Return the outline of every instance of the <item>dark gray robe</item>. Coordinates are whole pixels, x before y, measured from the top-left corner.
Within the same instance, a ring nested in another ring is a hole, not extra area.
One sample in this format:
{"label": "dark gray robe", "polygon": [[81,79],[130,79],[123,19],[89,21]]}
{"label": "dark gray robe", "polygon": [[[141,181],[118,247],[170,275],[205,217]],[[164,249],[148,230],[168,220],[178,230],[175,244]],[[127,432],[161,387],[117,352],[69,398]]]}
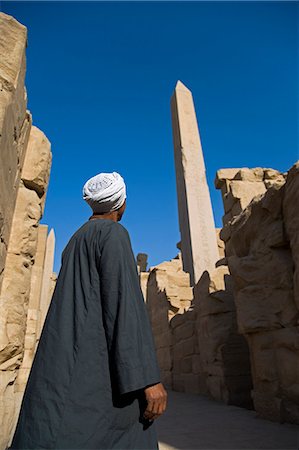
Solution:
{"label": "dark gray robe", "polygon": [[160,379],[150,324],[139,283],[137,269],[128,232],[121,224],[108,219],[94,219],[87,222],[73,235],[62,254],[62,263],[54,293],[28,380],[11,449],[157,449],[157,440],[154,426],[142,418],[145,407],[144,387],[158,383]]}

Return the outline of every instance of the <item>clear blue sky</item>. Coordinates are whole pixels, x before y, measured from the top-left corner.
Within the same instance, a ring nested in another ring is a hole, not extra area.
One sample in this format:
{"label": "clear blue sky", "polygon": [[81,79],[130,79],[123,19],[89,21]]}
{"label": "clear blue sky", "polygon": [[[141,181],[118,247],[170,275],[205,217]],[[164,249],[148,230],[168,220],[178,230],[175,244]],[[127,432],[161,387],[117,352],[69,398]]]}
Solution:
{"label": "clear blue sky", "polygon": [[150,266],[176,256],[179,235],[170,111],[170,98],[177,80],[181,80],[193,92],[203,147],[216,224],[221,227],[222,205],[221,198],[213,183],[217,169],[225,167],[273,167],[285,172],[298,158],[298,3],[284,2],[219,3],[213,2],[119,2],[1,2],[2,9],[28,27],[27,72],[26,82],[30,109],[34,124],[43,130],[52,144],[53,162],[45,212],[42,222],[54,227],[56,235],[56,249],[55,270],[59,269],[62,250],[73,233],[90,215],[90,209],[81,198],[83,183],[98,172],[117,171],[125,178],[128,193],[127,208],[122,223],[130,232],[134,253],[148,252]]}

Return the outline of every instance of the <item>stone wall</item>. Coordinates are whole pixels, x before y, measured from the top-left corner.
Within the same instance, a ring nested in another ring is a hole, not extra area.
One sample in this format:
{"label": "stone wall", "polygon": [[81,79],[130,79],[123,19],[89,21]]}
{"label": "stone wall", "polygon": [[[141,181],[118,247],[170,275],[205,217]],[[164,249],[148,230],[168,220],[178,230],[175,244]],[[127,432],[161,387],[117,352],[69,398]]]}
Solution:
{"label": "stone wall", "polygon": [[246,208],[253,198],[262,196],[268,189],[274,185],[280,185],[284,183],[285,179],[285,175],[274,169],[256,167],[252,169],[246,168],[220,169],[222,170],[217,171],[215,182],[216,189],[220,189],[224,206],[223,227],[220,234],[220,238],[225,242],[225,248],[229,247],[230,230],[229,223],[236,217]]}
{"label": "stone wall", "polygon": [[191,301],[193,297],[192,290],[190,286],[190,275],[182,271],[182,262],[180,256],[170,261],[161,263],[157,266],[150,268],[146,290],[146,301],[153,329],[157,353],[158,360],[160,367],[163,381],[167,387],[173,388],[173,348],[175,344],[174,336],[170,324],[175,316],[183,314],[190,309]]}
{"label": "stone wall", "polygon": [[[250,393],[252,387],[249,358],[248,346],[244,337],[237,332],[236,314],[230,277],[228,267],[224,265],[224,244],[219,238],[218,228],[216,232],[220,257],[219,264],[211,273],[205,272],[195,287],[191,290],[188,274],[182,271],[181,254],[175,259],[150,269],[147,287],[147,302],[154,333],[159,363],[162,370],[163,381],[168,387],[174,390],[188,393],[207,394],[216,399],[231,404],[252,408]],[[188,294],[188,303],[182,303]]]}
{"label": "stone wall", "polygon": [[[178,391],[207,394],[226,403],[256,409],[257,413],[266,419],[299,423],[298,375],[299,371],[299,256],[299,162],[286,175],[272,169],[223,169],[217,173],[216,186],[221,189],[225,208],[224,227],[220,233],[225,249],[218,240],[221,259],[217,263],[214,271],[205,272],[194,288],[192,302],[188,307],[180,310],[180,298],[176,269],[182,270],[178,258],[150,270],[147,288],[147,300],[164,380],[170,388]],[[178,296],[171,298],[171,293],[176,291]],[[188,289],[187,279],[183,288]]]}
{"label": "stone wall", "polygon": [[196,326],[199,352],[201,357],[200,363],[207,392],[214,399],[230,404],[251,408],[252,404],[250,393],[252,385],[248,346],[243,336],[239,334],[237,327],[236,313],[232,289],[232,279],[226,265],[220,265],[212,273],[205,272],[194,289],[194,304],[197,315]]}
{"label": "stone wall", "polygon": [[[42,326],[42,322],[51,298],[55,276],[53,276],[53,249],[54,242],[53,232],[47,236],[47,225],[38,225],[44,210],[52,157],[49,140],[39,129],[31,125],[31,114],[26,110],[27,100],[24,84],[25,65],[26,28],[11,17],[1,13],[0,18],[0,179],[1,186],[0,195],[0,421],[1,425],[0,448],[4,449],[9,444],[17,419],[22,398],[38,340],[38,331]],[[51,257],[46,270],[45,264],[49,239],[53,243],[50,249]]]}
{"label": "stone wall", "polygon": [[0,289],[3,278],[3,273],[6,257],[12,221],[20,179],[21,170],[23,163],[31,126],[31,118],[30,113],[26,110],[27,104],[27,97],[24,82],[26,67],[25,51],[27,40],[27,29],[10,16],[0,13],[0,20],[0,140],[0,166],[1,170],[0,187]]}
{"label": "stone wall", "polygon": [[271,171],[275,177],[269,184],[267,192],[263,196],[254,198],[244,210],[228,224],[228,235],[229,244],[226,248],[226,255],[234,286],[234,294],[239,332],[245,336],[249,345],[253,382],[252,397],[256,411],[263,417],[273,420],[299,423],[299,384],[298,380],[299,368],[299,293],[298,289],[299,215],[299,162],[289,172],[287,176]]}

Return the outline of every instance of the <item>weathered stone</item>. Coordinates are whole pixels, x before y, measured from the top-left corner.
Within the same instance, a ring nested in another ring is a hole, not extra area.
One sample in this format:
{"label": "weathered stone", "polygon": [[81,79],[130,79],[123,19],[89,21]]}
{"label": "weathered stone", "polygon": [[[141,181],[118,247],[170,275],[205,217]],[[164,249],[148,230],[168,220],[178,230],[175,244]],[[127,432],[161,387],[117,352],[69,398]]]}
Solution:
{"label": "weathered stone", "polygon": [[27,37],[27,31],[25,27],[18,22],[12,17],[0,12],[0,150],[0,166],[1,170],[0,185],[0,290],[3,277],[3,273],[16,198],[20,179],[21,169],[28,140],[31,124],[31,116],[26,112],[27,100],[24,82],[26,65],[25,52]]}
{"label": "weathered stone", "polygon": [[234,178],[234,180],[239,180],[251,182],[256,182],[260,181],[262,182],[264,178],[264,170],[259,167],[251,169],[247,168],[241,168],[236,174]]}
{"label": "weathered stone", "polygon": [[[169,302],[168,315],[169,321],[175,314],[180,314],[189,309],[193,295],[192,289],[189,283],[189,274],[183,272],[180,259],[174,259],[169,262],[164,262],[157,266],[150,269],[150,273],[147,286],[147,295],[148,299],[153,296],[157,296],[157,292],[164,292],[168,302]],[[153,307],[152,307],[150,303],[149,307],[152,311],[150,313],[155,314]],[[152,290],[148,287],[153,285],[156,287]]]}
{"label": "weathered stone", "polygon": [[51,299],[51,278],[53,270],[54,259],[55,241],[55,236],[54,231],[52,228],[47,238],[46,249],[44,263],[43,277],[42,281],[40,301],[39,322],[37,328],[37,339],[39,339],[44,323]]}
{"label": "weathered stone", "polygon": [[263,417],[272,420],[299,423],[299,392],[298,375],[299,330],[298,326],[299,312],[297,273],[299,244],[298,234],[299,224],[298,204],[299,200],[299,163],[290,170],[285,183],[285,176],[277,171],[264,170],[265,184],[268,179],[272,184],[263,196],[254,198],[238,217],[234,218],[228,226],[230,233],[229,245],[226,249],[227,260],[234,287],[234,295],[237,313],[238,330],[245,336],[249,344],[253,381],[252,397],[256,411]]}
{"label": "weathered stone", "polygon": [[158,361],[163,361],[163,370],[166,371],[170,371],[172,368],[172,358],[170,350],[168,347],[163,347],[165,348],[161,348],[157,349],[157,355]]}
{"label": "weathered stone", "polygon": [[227,181],[225,180],[232,180],[234,179],[236,175],[240,170],[239,168],[228,168],[226,169],[221,169],[217,171],[215,181],[215,185],[216,189],[221,189],[222,185]]}
{"label": "weathered stone", "polygon": [[173,334],[175,338],[176,341],[181,341],[188,338],[193,336],[194,334],[194,322],[184,320],[183,324],[177,327],[173,330]]}
{"label": "weathered stone", "polygon": [[31,130],[27,149],[28,155],[25,160],[22,172],[22,179],[26,187],[33,190],[41,197],[45,194],[48,182],[51,164],[51,158],[50,143],[42,131],[40,131],[37,127],[33,126]]}
{"label": "weathered stone", "polygon": [[209,190],[206,178],[205,166],[192,96],[191,92],[179,81],[176,86],[171,102],[174,147],[178,201],[180,231],[181,235],[181,247],[184,271],[189,273],[192,287],[197,282],[205,270],[213,270],[219,257],[217,242],[215,234],[215,227]]}
{"label": "weathered stone", "polygon": [[183,358],[181,362],[181,372],[185,374],[186,373],[192,373],[192,370],[193,354]]}
{"label": "weathered stone", "polygon": [[285,187],[285,196],[284,194],[282,209],[283,207],[284,225],[289,242],[292,254],[292,259],[294,263],[294,300],[298,310],[299,310],[299,232],[298,234],[299,226],[299,214],[298,210],[299,200],[299,162],[297,162],[290,170],[287,177],[287,181]]}
{"label": "weathered stone", "polygon": [[247,182],[235,180],[230,182],[230,189],[232,196],[236,199],[240,199],[240,205],[243,210],[251,201],[254,197],[266,193],[266,188],[263,182],[253,182],[247,181]]}
{"label": "weathered stone", "polygon": [[270,168],[266,169],[265,167],[264,172],[264,180],[274,180],[281,179],[281,178],[285,179],[284,175],[280,172],[277,170]]}
{"label": "weathered stone", "polygon": [[[237,328],[235,307],[233,295],[232,279],[227,266],[220,266],[210,274],[206,272],[201,278],[194,291],[194,302],[197,313],[197,333],[201,367],[196,369],[204,375],[208,393],[215,399],[241,406],[250,407],[251,403],[250,395],[251,387],[250,368],[248,347],[244,337],[237,334]],[[227,378],[237,376],[234,384]],[[241,354],[243,358],[239,359]]]}
{"label": "weathered stone", "polygon": [[224,193],[223,200],[224,210],[227,215],[231,211],[233,207],[236,202],[236,199],[230,191],[225,194]]}
{"label": "weathered stone", "polygon": [[256,410],[262,416],[274,420],[286,421],[298,423],[299,403],[299,389],[298,380],[299,360],[298,356],[299,348],[299,326],[290,328],[284,328],[277,330],[248,335],[252,356],[252,362],[255,375],[253,397]]}
{"label": "weathered stone", "polygon": [[[221,230],[220,228],[216,228],[217,245],[218,245],[219,258],[223,258],[225,255],[224,247],[224,243],[222,239],[221,240],[220,235]],[[215,263],[217,264],[219,260]]]}
{"label": "weathered stone", "polygon": [[229,212],[225,214],[224,215],[222,218],[223,226],[224,226],[230,222],[232,220],[233,216],[232,212],[230,209]]}
{"label": "weathered stone", "polygon": [[220,238],[225,244],[225,254],[227,254],[227,241],[230,239],[231,235],[231,228],[228,223],[222,229],[220,233]]}
{"label": "weathered stone", "polygon": [[43,273],[47,239],[48,231],[48,226],[43,224],[38,226],[37,246],[36,247],[35,261],[32,269],[31,280],[29,306],[30,309],[38,311],[39,310]]}
{"label": "weathered stone", "polygon": [[39,303],[38,282],[41,273],[32,269],[39,259],[37,252],[38,224],[43,212],[51,162],[50,144],[44,134],[35,127],[31,127],[31,115],[26,109],[27,97],[24,81],[26,65],[25,58],[25,51],[27,40],[27,29],[10,16],[0,13],[0,173],[0,322],[0,421],[1,425],[0,448],[7,448],[13,433],[36,346],[36,326],[38,314],[37,308]]}
{"label": "weathered stone", "polygon": [[4,449],[7,448],[9,438],[9,434],[10,430],[12,430],[14,425],[13,420],[14,415],[17,413],[18,409],[16,408],[15,401],[14,385],[16,376],[16,372],[12,370],[1,370],[0,385],[0,408],[1,424],[0,443],[0,447]]}
{"label": "weathered stone", "polygon": [[140,286],[141,288],[144,300],[147,301],[147,287],[149,275],[149,272],[140,272],[139,275]]}

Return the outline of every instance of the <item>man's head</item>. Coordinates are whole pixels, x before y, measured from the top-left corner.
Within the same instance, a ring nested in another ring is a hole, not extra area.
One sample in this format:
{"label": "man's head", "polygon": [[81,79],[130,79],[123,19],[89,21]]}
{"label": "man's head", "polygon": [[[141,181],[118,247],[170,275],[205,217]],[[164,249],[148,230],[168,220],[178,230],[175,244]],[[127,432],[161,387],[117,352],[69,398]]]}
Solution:
{"label": "man's head", "polygon": [[111,173],[101,173],[89,179],[85,184],[83,188],[83,199],[89,204],[92,209],[94,214],[101,215],[105,215],[115,213],[118,221],[120,220],[124,212],[126,205],[126,187],[123,178],[116,171]]}

